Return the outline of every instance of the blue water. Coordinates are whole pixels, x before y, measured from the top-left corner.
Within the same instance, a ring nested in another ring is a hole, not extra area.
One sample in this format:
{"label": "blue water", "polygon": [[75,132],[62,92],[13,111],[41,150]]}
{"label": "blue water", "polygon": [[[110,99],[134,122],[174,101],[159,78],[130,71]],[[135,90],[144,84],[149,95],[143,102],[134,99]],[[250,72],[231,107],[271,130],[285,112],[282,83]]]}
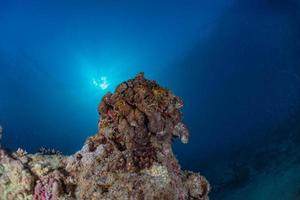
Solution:
{"label": "blue water", "polygon": [[[189,145],[183,145],[178,142],[174,143],[174,150],[183,167],[205,173],[211,181],[219,182],[211,169],[214,165],[222,166],[225,162],[223,158],[230,155],[245,144],[254,141],[284,125],[287,120],[297,115],[300,105],[300,2],[296,0],[239,0],[135,1],[19,1],[0,1],[0,124],[4,129],[3,146],[12,149],[21,147],[32,153],[42,146],[57,149],[67,154],[71,154],[80,148],[87,137],[97,132],[97,106],[104,94],[109,91],[113,91],[117,84],[132,77],[140,71],[144,71],[147,78],[156,80],[162,85],[172,90],[184,100],[185,104],[183,111],[184,119],[191,133],[191,139]],[[101,78],[106,79],[106,87],[100,88]],[[257,148],[254,143],[248,147],[250,152]],[[279,135],[288,131],[283,130],[275,133]],[[239,157],[235,159],[237,163],[242,162]]]}

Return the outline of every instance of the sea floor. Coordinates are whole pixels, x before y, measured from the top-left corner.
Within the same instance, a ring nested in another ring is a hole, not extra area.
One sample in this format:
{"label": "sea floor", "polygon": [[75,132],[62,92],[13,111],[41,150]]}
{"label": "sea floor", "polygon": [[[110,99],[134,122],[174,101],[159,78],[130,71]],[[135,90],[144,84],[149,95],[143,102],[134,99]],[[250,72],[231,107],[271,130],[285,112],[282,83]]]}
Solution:
{"label": "sea floor", "polygon": [[263,173],[258,175],[252,180],[244,186],[235,190],[230,191],[230,193],[225,194],[222,199],[227,200],[300,200],[300,165],[287,168],[279,166],[278,169],[267,173]]}
{"label": "sea floor", "polygon": [[206,175],[211,182],[212,188],[211,199],[214,200],[300,200],[300,117],[300,113],[297,114],[273,130],[268,132],[261,137],[248,141],[248,143],[241,146],[225,156],[221,155],[210,162],[213,166]]}

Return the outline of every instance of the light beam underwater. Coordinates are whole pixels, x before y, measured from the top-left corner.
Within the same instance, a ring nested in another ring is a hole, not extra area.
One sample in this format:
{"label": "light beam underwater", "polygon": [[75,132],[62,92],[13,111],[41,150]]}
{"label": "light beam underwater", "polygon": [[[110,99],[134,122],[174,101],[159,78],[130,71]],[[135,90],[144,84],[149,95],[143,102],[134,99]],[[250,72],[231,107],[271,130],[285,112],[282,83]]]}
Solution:
{"label": "light beam underwater", "polygon": [[102,89],[103,90],[107,89],[109,86],[109,84],[106,76],[102,76],[99,81],[99,79],[94,79],[92,80],[92,84],[96,87],[98,87]]}

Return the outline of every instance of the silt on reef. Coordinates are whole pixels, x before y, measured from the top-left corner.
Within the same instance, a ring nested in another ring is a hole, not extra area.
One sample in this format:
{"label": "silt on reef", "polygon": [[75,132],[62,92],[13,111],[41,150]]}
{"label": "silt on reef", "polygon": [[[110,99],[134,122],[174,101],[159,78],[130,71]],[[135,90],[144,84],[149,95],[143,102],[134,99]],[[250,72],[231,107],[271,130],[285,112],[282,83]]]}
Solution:
{"label": "silt on reef", "polygon": [[82,149],[70,156],[65,156],[58,154],[27,154],[23,149],[12,153],[0,149],[0,200],[21,200],[25,199],[42,200],[72,200],[76,199],[83,200],[178,200],[207,200],[210,187],[206,179],[199,174],[188,171],[182,171],[171,149],[172,137],[179,137],[183,143],[187,143],[189,136],[188,130],[181,119],[180,109],[183,105],[182,101],[168,90],[161,87],[154,81],[146,80],[142,72],[133,79],[122,83],[116,88],[115,93],[109,93],[104,96],[98,108],[101,117],[98,124],[99,128],[98,133],[88,139]]}

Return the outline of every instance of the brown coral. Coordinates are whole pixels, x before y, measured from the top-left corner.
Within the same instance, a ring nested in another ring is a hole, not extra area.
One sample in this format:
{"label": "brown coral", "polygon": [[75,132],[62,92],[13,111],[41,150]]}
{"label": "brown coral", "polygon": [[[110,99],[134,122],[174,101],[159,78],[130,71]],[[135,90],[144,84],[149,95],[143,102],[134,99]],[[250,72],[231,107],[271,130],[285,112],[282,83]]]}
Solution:
{"label": "brown coral", "polygon": [[[101,128],[105,127],[110,129],[111,133],[107,136],[118,150],[125,151],[123,154],[127,154],[133,162],[135,169],[139,170],[150,167],[157,159],[156,152],[162,152],[164,147],[163,144],[170,143],[173,136],[180,137],[183,142],[187,144],[188,138],[188,132],[181,120],[179,108],[182,106],[182,102],[179,98],[175,96],[169,91],[159,86],[153,81],[146,80],[141,72],[135,79],[123,83],[118,86],[114,94],[110,93],[104,96],[99,108],[101,119],[99,123]],[[104,133],[100,130],[99,137],[103,137]]]}

